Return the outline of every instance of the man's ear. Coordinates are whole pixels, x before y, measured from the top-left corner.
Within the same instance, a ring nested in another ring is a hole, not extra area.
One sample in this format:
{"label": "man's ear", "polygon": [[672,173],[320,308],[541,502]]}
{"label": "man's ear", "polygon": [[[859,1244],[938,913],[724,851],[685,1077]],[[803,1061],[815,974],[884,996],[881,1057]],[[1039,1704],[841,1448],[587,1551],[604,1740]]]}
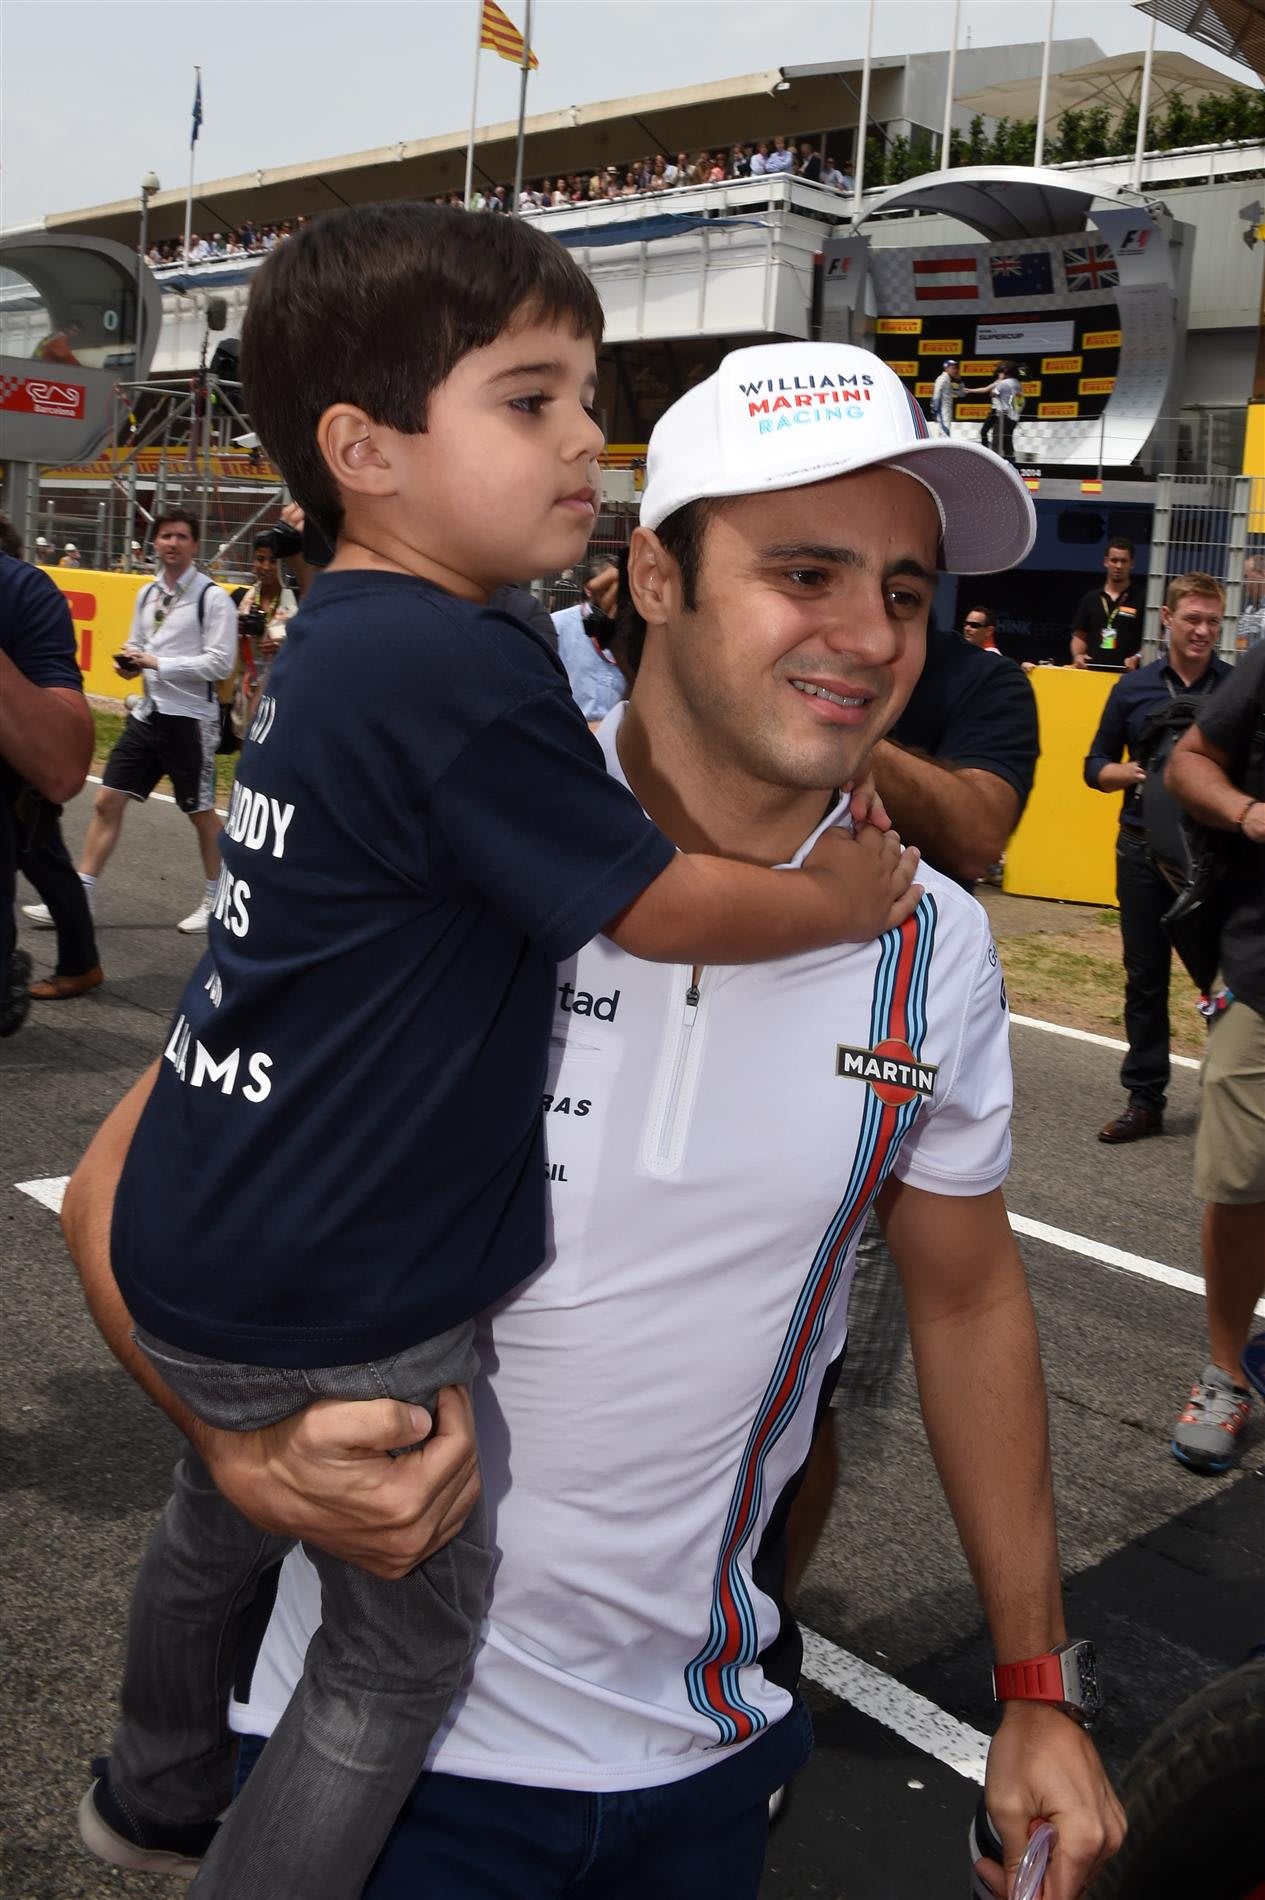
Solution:
{"label": "man's ear", "polygon": [[396,492],[396,480],[391,461],[392,432],[374,423],[362,409],[350,404],[335,404],[326,409],[318,421],[316,435],[318,450],[339,490],[381,498]]}
{"label": "man's ear", "polygon": [[663,546],[654,532],[639,526],[633,534],[629,549],[628,566],[628,587],[634,606],[647,626],[663,625],[680,605],[680,575],[676,560]]}

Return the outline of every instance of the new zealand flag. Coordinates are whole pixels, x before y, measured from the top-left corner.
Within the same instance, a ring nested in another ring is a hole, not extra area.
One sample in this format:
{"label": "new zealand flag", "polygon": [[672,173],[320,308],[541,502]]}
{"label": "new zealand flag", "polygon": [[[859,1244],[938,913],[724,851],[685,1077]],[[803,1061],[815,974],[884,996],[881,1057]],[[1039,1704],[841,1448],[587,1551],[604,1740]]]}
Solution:
{"label": "new zealand flag", "polygon": [[1053,294],[1051,262],[1048,252],[1040,251],[995,257],[991,261],[991,271],[994,298],[1033,297]]}

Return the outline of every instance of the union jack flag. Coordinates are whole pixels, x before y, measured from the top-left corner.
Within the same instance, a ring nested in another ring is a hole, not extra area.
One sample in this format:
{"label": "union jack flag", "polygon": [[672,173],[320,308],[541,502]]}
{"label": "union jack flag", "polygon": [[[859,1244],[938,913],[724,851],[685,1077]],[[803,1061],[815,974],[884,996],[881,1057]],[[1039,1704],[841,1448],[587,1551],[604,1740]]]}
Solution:
{"label": "union jack flag", "polygon": [[1078,292],[1118,287],[1119,274],[1114,255],[1108,246],[1096,244],[1087,245],[1064,251],[1063,257],[1065,273],[1069,292]]}

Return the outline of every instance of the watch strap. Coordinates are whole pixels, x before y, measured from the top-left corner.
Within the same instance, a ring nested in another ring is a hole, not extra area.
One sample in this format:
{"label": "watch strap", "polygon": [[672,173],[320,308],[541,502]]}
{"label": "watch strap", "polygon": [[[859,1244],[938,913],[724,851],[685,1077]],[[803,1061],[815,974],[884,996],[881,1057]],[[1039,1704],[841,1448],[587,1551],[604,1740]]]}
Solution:
{"label": "watch strap", "polygon": [[1012,1663],[996,1665],[993,1670],[994,1694],[997,1700],[1034,1700],[1064,1705],[1066,1698],[1061,1657],[1053,1652],[1041,1656]]}

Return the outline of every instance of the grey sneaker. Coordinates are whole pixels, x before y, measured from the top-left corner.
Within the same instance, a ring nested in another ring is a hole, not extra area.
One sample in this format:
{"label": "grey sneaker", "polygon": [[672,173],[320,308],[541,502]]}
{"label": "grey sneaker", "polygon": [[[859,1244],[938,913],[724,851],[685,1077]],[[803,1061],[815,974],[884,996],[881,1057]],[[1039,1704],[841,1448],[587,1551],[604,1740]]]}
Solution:
{"label": "grey sneaker", "polygon": [[1192,1386],[1190,1398],[1176,1426],[1171,1443],[1172,1454],[1180,1462],[1194,1470],[1214,1474],[1229,1470],[1238,1460],[1242,1436],[1252,1407],[1248,1389],[1234,1383],[1229,1374],[1214,1364],[1205,1365],[1199,1382]]}

